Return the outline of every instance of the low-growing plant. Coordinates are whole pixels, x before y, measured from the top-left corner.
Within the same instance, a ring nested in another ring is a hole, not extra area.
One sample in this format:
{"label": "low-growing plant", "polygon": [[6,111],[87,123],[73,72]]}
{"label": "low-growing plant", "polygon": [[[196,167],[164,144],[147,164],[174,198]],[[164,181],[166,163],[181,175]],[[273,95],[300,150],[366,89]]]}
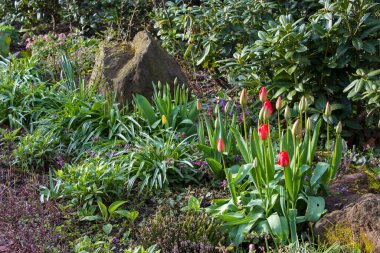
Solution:
{"label": "low-growing plant", "polygon": [[143,223],[139,229],[137,238],[139,243],[146,246],[156,243],[158,249],[162,250],[163,253],[168,252],[218,252],[216,247],[225,244],[225,238],[223,234],[220,230],[220,224],[204,213],[199,213],[188,211],[185,213],[179,213],[167,207],[161,207],[156,213],[154,217]]}
{"label": "low-growing plant", "polygon": [[165,86],[160,83],[153,85],[154,90],[153,99],[154,106],[152,106],[145,96],[136,95],[134,99],[135,103],[135,108],[138,114],[142,116],[148,127],[149,127],[153,130],[161,127],[162,119],[165,118],[166,122],[165,126],[179,132],[183,132],[188,135],[195,133],[196,129],[193,123],[197,120],[198,114],[196,106],[196,100],[192,97],[188,88],[184,85],[180,86],[175,80],[172,91],[167,83]]}
{"label": "low-growing plant", "polygon": [[18,145],[14,152],[15,158],[15,164],[19,165],[25,170],[29,170],[44,169],[48,164],[53,162],[53,159],[59,151],[59,141],[56,136],[51,133],[44,134],[38,130],[30,134],[20,137]]}
{"label": "low-growing plant", "polygon": [[192,149],[191,136],[183,139],[174,132],[167,130],[163,130],[155,136],[150,136],[145,133],[141,133],[141,137],[136,138],[135,149],[131,156],[133,163],[131,175],[128,184],[128,189],[131,189],[137,179],[139,183],[139,191],[141,192],[145,189],[149,190],[158,189],[169,186],[181,185],[189,183],[198,183],[202,173],[198,173],[198,169],[194,168],[192,161],[197,159],[193,156],[195,152]]}
{"label": "low-growing plant", "polygon": [[125,193],[126,185],[128,182],[128,172],[130,169],[128,163],[122,164],[118,164],[114,162],[110,162],[106,159],[97,158],[94,158],[77,165],[71,165],[67,164],[56,173],[62,182],[62,193],[65,199],[69,200],[69,203],[74,206],[81,206],[85,208],[89,208],[97,203],[95,202],[100,200],[106,203],[111,203],[116,199],[121,199]]}
{"label": "low-growing plant", "polygon": [[64,33],[57,34],[53,33],[48,33],[43,35],[34,36],[26,39],[26,49],[30,50],[32,54],[32,57],[38,59],[38,63],[39,67],[49,70],[50,77],[54,80],[59,80],[61,69],[61,54],[64,53],[72,64],[73,69],[77,76],[81,76],[84,78],[88,79],[91,74],[95,60],[95,56],[98,48],[99,40],[95,38],[87,38],[77,33],[64,34]]}

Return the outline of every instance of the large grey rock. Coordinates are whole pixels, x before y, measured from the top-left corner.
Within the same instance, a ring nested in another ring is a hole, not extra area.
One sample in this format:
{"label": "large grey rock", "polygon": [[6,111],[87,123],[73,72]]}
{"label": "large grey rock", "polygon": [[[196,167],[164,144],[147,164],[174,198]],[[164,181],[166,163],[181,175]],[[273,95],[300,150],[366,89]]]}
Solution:
{"label": "large grey rock", "polygon": [[106,94],[110,92],[116,92],[116,101],[121,104],[126,104],[126,101],[132,101],[132,95],[137,93],[145,96],[151,98],[153,91],[152,82],[158,82],[167,83],[172,86],[176,77],[179,84],[188,84],[187,78],[178,65],[166,52],[157,41],[146,32],[137,33],[132,42],[126,44],[116,43],[107,44],[103,43],[97,56],[94,69],[90,81],[90,85],[98,85],[99,90],[102,94]]}
{"label": "large grey rock", "polygon": [[322,217],[315,225],[314,231],[316,235],[320,236],[322,240],[330,244],[335,243],[361,248],[362,252],[375,253],[380,253],[380,195],[376,194],[365,194],[360,197],[340,210],[336,210]]}

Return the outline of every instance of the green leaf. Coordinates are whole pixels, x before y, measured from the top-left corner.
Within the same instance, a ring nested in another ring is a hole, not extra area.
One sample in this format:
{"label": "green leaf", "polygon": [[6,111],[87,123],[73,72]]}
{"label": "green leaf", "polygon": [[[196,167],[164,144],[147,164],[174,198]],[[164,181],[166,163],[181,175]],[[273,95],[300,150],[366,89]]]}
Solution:
{"label": "green leaf", "polygon": [[307,221],[316,222],[320,219],[321,215],[325,212],[325,201],[323,197],[318,197],[310,196],[306,199],[308,199],[308,204],[307,209],[305,214],[305,218]]}
{"label": "green leaf", "polygon": [[209,166],[213,172],[217,177],[221,178],[225,177],[223,169],[222,164],[221,164],[214,159],[210,158],[206,158],[206,161]]}
{"label": "green leaf", "polygon": [[359,38],[353,38],[352,43],[354,47],[358,50],[361,50],[363,47],[363,41]]}
{"label": "green leaf", "polygon": [[237,145],[241,154],[243,158],[246,163],[252,162],[252,160],[250,158],[250,154],[249,156],[247,144],[242,136],[238,130],[232,127],[230,129],[234,135],[237,143]]}
{"label": "green leaf", "polygon": [[310,183],[312,186],[316,184],[320,178],[324,175],[330,166],[328,163],[320,162],[319,161],[315,168],[312,176],[310,180]]}
{"label": "green leaf", "polygon": [[188,208],[191,210],[197,211],[200,210],[200,201],[198,200],[199,199],[193,196],[190,196],[189,200],[188,201]]}
{"label": "green leaf", "polygon": [[112,224],[104,224],[102,228],[104,232],[108,235],[111,233],[113,227]]}
{"label": "green leaf", "polygon": [[330,175],[330,179],[336,178],[335,177],[336,175],[341,163],[342,153],[342,139],[340,135],[338,135],[336,139],[336,141],[333,155],[332,160],[332,170]]}
{"label": "green leaf", "polygon": [[281,217],[276,213],[274,213],[268,217],[267,220],[270,228],[273,234],[280,239],[281,242],[284,243],[287,241],[289,234],[289,230],[288,223],[286,217]]}
{"label": "green leaf", "polygon": [[208,42],[205,47],[202,57],[197,61],[196,65],[201,65],[205,60],[209,54],[210,52],[211,46],[212,45]]}
{"label": "green leaf", "polygon": [[[152,106],[149,102],[144,96],[140,95],[136,95],[134,101],[135,99],[136,106],[138,107],[142,114],[142,115],[146,121],[147,120],[150,125],[152,125],[156,122],[157,118],[156,119],[155,113]],[[168,116],[167,114],[166,116]]]}
{"label": "green leaf", "polygon": [[380,74],[380,69],[379,69],[372,71],[367,74],[369,76],[367,77],[372,77]]}
{"label": "green leaf", "polygon": [[121,206],[128,201],[116,201],[114,202],[109,206],[108,211],[110,216],[112,216],[115,211]]}
{"label": "green leaf", "polygon": [[108,220],[108,212],[107,208],[102,202],[98,200],[97,202],[101,212],[104,220]]}
{"label": "green leaf", "polygon": [[94,215],[96,216],[86,216],[80,219],[82,221],[99,221],[103,220],[102,216],[98,215]]}

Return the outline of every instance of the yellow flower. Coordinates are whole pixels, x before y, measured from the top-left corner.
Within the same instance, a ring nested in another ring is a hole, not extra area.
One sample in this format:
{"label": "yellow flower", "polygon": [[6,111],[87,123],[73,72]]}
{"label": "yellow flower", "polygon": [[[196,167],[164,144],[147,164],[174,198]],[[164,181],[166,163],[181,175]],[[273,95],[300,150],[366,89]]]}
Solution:
{"label": "yellow flower", "polygon": [[167,121],[167,119],[165,115],[162,115],[162,124],[165,125],[166,125]]}

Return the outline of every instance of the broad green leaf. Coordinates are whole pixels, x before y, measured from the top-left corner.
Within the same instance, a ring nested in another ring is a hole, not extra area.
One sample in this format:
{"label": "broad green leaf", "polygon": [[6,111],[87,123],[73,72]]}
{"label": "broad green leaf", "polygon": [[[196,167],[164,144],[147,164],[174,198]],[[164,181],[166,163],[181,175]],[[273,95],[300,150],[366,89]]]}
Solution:
{"label": "broad green leaf", "polygon": [[315,185],[318,181],[326,172],[330,166],[328,163],[320,162],[319,161],[315,168],[312,176],[310,180],[310,182],[311,186]]}
{"label": "broad green leaf", "polygon": [[[156,119],[155,113],[152,106],[149,102],[144,96],[140,95],[136,95],[135,98],[135,102],[137,106],[141,112],[143,117],[147,120],[150,125],[152,125],[156,122],[157,118]],[[167,117],[170,115],[166,115]]]}
{"label": "broad green leaf", "polygon": [[101,212],[104,219],[104,220],[108,220],[109,215],[108,212],[107,208],[102,202],[98,200],[97,202]]}
{"label": "broad green leaf", "polygon": [[306,199],[308,199],[308,204],[307,209],[305,214],[305,218],[307,221],[316,222],[320,219],[321,215],[325,212],[325,201],[323,197],[318,197],[310,196]]}
{"label": "broad green leaf", "polygon": [[112,224],[104,224],[102,228],[104,232],[108,235],[111,233],[113,227]]}
{"label": "broad green leaf", "polygon": [[210,158],[206,158],[206,161],[209,166],[213,172],[218,178],[222,178],[225,177],[223,169],[222,164],[221,164],[214,159]]}
{"label": "broad green leaf", "polygon": [[286,217],[281,217],[276,213],[274,213],[268,217],[267,220],[270,228],[273,234],[280,239],[281,242],[284,243],[287,241],[289,234],[289,230],[288,223]]}
{"label": "broad green leaf", "polygon": [[116,201],[114,202],[110,205],[108,209],[110,215],[111,217],[113,213],[122,205],[128,201]]}

